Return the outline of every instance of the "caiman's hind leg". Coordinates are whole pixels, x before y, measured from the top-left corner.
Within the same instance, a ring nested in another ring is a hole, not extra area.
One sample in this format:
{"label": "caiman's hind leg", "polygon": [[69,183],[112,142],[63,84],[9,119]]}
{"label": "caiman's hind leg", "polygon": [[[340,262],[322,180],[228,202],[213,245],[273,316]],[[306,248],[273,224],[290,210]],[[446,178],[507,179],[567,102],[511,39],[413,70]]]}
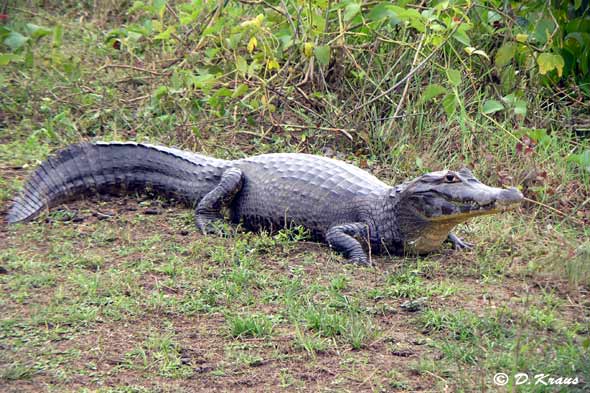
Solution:
{"label": "caiman's hind leg", "polygon": [[211,223],[217,220],[223,219],[220,209],[230,203],[235,196],[241,189],[243,182],[243,175],[241,170],[237,168],[232,168],[227,170],[223,173],[219,184],[203,197],[196,207],[195,212],[196,226],[204,233],[211,231]]}
{"label": "caiman's hind leg", "polygon": [[370,264],[366,254],[357,238],[361,238],[368,239],[368,229],[367,224],[359,222],[334,226],[328,229],[326,233],[326,240],[330,246],[330,247],[339,252],[343,253],[349,262],[365,265],[369,265]]}

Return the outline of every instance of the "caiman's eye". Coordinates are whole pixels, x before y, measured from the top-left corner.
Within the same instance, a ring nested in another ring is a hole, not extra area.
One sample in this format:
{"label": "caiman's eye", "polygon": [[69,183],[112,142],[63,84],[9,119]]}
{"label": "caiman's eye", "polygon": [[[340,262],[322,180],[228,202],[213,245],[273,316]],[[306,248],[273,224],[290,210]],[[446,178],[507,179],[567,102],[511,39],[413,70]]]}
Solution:
{"label": "caiman's eye", "polygon": [[453,183],[460,182],[460,179],[453,173],[450,172],[446,174],[445,178],[445,182],[448,183]]}

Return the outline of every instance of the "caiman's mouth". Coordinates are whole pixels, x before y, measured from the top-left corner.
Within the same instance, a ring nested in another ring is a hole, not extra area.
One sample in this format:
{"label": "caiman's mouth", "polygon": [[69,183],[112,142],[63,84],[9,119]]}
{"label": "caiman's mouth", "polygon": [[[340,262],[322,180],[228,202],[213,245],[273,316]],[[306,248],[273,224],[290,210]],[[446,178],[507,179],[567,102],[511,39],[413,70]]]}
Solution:
{"label": "caiman's mouth", "polygon": [[440,215],[425,215],[424,218],[429,221],[435,222],[456,221],[463,221],[473,217],[500,213],[518,208],[522,200],[522,194],[517,191],[511,199],[501,199],[483,202],[473,201],[461,201],[445,199],[447,203],[453,206],[452,210],[443,205]]}

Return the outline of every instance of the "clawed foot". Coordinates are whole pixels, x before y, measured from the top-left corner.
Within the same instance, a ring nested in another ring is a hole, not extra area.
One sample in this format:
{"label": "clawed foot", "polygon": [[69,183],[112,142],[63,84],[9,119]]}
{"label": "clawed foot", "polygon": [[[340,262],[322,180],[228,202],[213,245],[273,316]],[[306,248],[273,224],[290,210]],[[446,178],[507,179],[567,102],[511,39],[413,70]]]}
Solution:
{"label": "clawed foot", "polygon": [[474,247],[474,245],[463,240],[452,233],[450,233],[448,237],[448,241],[452,243],[454,249],[461,250],[472,250]]}
{"label": "clawed foot", "polygon": [[355,264],[361,266],[373,267],[373,264],[367,257],[363,255],[364,256],[356,256],[348,258],[346,262],[349,263]]}
{"label": "clawed foot", "polygon": [[196,216],[196,225],[203,235],[212,234],[216,234],[223,237],[223,232],[221,228],[221,224],[223,220],[223,216],[220,214],[201,214],[197,213]]}

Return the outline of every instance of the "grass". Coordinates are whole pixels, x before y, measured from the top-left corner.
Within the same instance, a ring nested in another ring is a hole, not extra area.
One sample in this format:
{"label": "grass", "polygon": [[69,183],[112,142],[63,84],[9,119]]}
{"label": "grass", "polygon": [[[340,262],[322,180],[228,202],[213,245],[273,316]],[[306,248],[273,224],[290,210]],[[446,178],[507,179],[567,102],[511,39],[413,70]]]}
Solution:
{"label": "grass", "polygon": [[[118,51],[106,37],[111,30],[138,22],[132,14],[122,20],[102,9],[90,20],[85,6],[68,4],[40,10],[26,5],[10,10],[11,26],[63,24],[65,42],[57,49],[45,38],[31,44],[35,64],[13,63],[3,66],[2,127],[0,134],[0,208],[2,214],[30,171],[51,152],[70,143],[91,139],[148,141],[190,149],[226,159],[266,152],[299,151],[335,156],[361,166],[393,185],[427,170],[470,165],[485,184],[520,184],[528,197],[552,208],[531,203],[515,213],[477,219],[458,229],[459,234],[477,245],[473,251],[458,252],[448,249],[423,257],[374,256],[376,269],[347,265],[324,245],[313,243],[303,228],[284,229],[277,234],[251,233],[226,223],[219,228],[221,236],[202,236],[193,228],[193,211],[138,197],[76,202],[28,224],[0,228],[0,391],[140,392],[213,390],[388,391],[494,391],[493,375],[501,371],[512,377],[508,387],[522,391],[570,391],[590,382],[589,228],[579,224],[587,215],[588,176],[565,158],[573,146],[587,148],[588,142],[556,126],[545,144],[531,155],[519,154],[509,132],[526,127],[549,127],[560,111],[573,111],[568,105],[546,109],[540,96],[527,96],[529,113],[539,113],[525,122],[508,116],[486,117],[475,109],[486,97],[467,88],[460,95],[466,116],[449,120],[440,108],[418,104],[420,84],[437,76],[432,70],[417,74],[406,102],[408,116],[396,123],[374,120],[389,115],[382,101],[346,116],[357,104],[365,102],[379,83],[387,83],[388,66],[403,54],[399,45],[376,55],[363,51],[359,61],[373,64],[364,74],[344,81],[350,94],[287,86],[283,96],[273,93],[273,83],[260,88],[275,107],[254,107],[235,99],[212,109],[202,91],[166,89],[178,82],[161,63],[171,54],[166,43],[140,40],[128,51]],[[515,372],[581,378],[577,386],[514,386]],[[107,62],[131,65],[157,73],[122,68],[100,68]],[[406,310],[400,305],[417,299],[424,303],[417,310]],[[353,142],[333,125],[352,129]],[[434,70],[448,60],[435,56]],[[113,0],[113,10],[128,7]],[[155,207],[160,214],[144,214]],[[290,128],[276,124],[304,125]]]}
{"label": "grass", "polygon": [[243,337],[263,337],[270,336],[273,331],[273,325],[272,320],[265,316],[255,315],[246,315],[244,316],[232,316],[228,317],[227,322],[230,333],[232,337],[240,338]]}
{"label": "grass", "polygon": [[[474,253],[456,253],[450,250],[424,259],[377,258],[378,270],[362,269],[336,263],[329,251],[319,245],[238,231],[229,238],[182,234],[185,217],[172,209],[163,216],[142,218],[142,232],[137,232],[137,224],[129,225],[142,210],[136,211],[121,212],[114,225],[93,219],[78,223],[36,223],[19,226],[6,234],[9,246],[2,251],[2,265],[9,273],[0,276],[3,298],[2,340],[4,344],[3,382],[15,386],[51,379],[56,386],[69,387],[76,375],[91,386],[96,381],[127,380],[130,385],[154,388],[142,381],[140,375],[158,376],[173,386],[186,386],[198,373],[201,388],[242,375],[253,377],[259,386],[287,386],[313,390],[324,382],[312,382],[307,378],[325,369],[330,383],[342,386],[364,382],[390,389],[417,389],[425,383],[461,387],[480,386],[479,374],[489,384],[494,373],[515,370],[584,376],[588,353],[584,338],[590,328],[580,293],[572,290],[564,275],[562,285],[547,279],[544,271],[533,270],[524,262],[515,267],[513,260],[530,256],[528,248],[516,248],[512,253],[491,255],[489,249],[478,247]],[[485,241],[487,227],[503,224],[486,218],[471,225],[476,237]],[[427,297],[424,310],[409,313],[399,307],[405,300]],[[505,240],[510,246],[529,234],[524,224],[514,240]],[[79,351],[76,356],[55,357],[65,349]],[[79,206],[92,208],[92,201]],[[95,371],[84,365],[94,363]],[[530,286],[531,279],[541,284]],[[504,268],[486,268],[500,264]]]}

